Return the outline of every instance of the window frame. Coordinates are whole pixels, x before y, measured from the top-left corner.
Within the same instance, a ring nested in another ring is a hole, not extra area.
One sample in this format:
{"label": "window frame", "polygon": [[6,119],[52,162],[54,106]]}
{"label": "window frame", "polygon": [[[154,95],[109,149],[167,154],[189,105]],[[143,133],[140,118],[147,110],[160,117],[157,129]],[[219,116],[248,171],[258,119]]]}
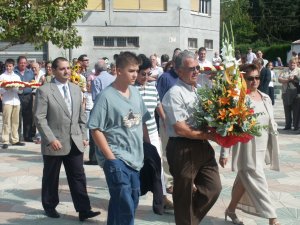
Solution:
{"label": "window frame", "polygon": [[139,36],[93,36],[93,47],[100,48],[123,48],[121,49],[128,48],[139,48],[140,46],[140,40]]}
{"label": "window frame", "polygon": [[[206,16],[211,16],[212,4],[212,0],[191,0],[191,5],[191,9],[190,9],[192,14]],[[197,11],[193,10],[192,7],[193,4],[192,3],[194,1],[198,1],[197,4],[198,2],[198,7]],[[203,5],[205,5],[206,10],[203,10],[202,12]]]}
{"label": "window frame", "polygon": [[208,50],[213,50],[213,39],[204,39],[204,47]]}
{"label": "window frame", "polygon": [[[188,49],[192,49],[193,50],[198,49],[198,39],[196,38],[188,38]],[[189,46],[191,45],[189,44],[193,42],[193,40],[196,45],[196,47]]]}

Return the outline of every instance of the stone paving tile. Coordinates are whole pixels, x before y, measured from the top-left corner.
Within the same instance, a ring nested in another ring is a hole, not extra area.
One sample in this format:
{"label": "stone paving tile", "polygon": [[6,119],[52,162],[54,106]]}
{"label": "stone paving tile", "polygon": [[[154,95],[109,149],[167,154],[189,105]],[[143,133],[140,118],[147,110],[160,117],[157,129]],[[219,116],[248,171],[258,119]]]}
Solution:
{"label": "stone paving tile", "polygon": [[[42,209],[41,202],[41,190],[42,158],[40,154],[40,146],[32,143],[26,143],[25,147],[12,148],[12,146],[5,150],[0,149],[0,224],[13,225],[48,225],[52,224],[69,225],[77,224],[106,225],[107,210],[109,195],[103,172],[98,166],[85,166],[88,191],[93,209],[101,211],[101,215],[81,223],[78,219],[78,215],[75,211],[71,199],[63,166],[61,171],[59,191],[60,195],[60,203],[56,209],[61,213],[61,219],[52,219],[45,216]],[[281,172],[266,170],[266,176],[268,180],[271,198],[273,199],[281,225],[300,225],[300,151],[299,147],[300,141],[299,135],[292,131],[280,131],[281,165]],[[200,225],[227,225],[232,224],[230,221],[224,222],[224,212],[230,200],[231,190],[236,174],[230,170],[230,162],[226,168],[220,168],[220,172],[223,188],[219,199]],[[163,216],[155,215],[152,211],[152,193],[140,197],[140,203],[137,211],[135,225],[175,225],[173,212],[166,212]],[[240,218],[244,221],[245,225],[265,225],[269,222],[265,219],[250,215],[238,210],[237,212]],[[281,129],[284,125],[284,119],[281,101],[277,101],[275,107],[275,117]],[[220,148],[213,143],[218,158]],[[89,155],[86,151],[85,158]]]}

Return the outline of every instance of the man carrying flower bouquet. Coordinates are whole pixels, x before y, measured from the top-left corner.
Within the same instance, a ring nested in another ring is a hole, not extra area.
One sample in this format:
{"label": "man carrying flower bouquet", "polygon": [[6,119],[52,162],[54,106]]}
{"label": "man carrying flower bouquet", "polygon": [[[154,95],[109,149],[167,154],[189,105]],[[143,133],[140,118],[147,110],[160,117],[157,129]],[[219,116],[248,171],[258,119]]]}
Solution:
{"label": "man carrying flower bouquet", "polygon": [[[2,139],[3,144],[1,149],[7,149],[10,141],[9,136],[11,132],[11,139],[12,145],[19,146],[24,146],[24,143],[19,142],[19,138],[18,129],[19,123],[20,101],[18,94],[19,88],[15,87],[6,87],[1,84],[0,93],[2,95],[3,113]],[[12,81],[21,81],[19,76],[13,72],[14,66],[15,63],[13,59],[7,59],[5,62],[6,71],[0,76],[0,81],[2,82],[7,81],[5,82]]]}
{"label": "man carrying flower bouquet", "polygon": [[165,95],[162,102],[166,114],[167,124],[167,132],[170,137],[166,149],[168,162],[170,167],[170,171],[174,178],[173,197],[175,217],[175,221],[177,225],[198,225],[216,201],[221,191],[221,183],[217,163],[215,159],[215,153],[208,140],[215,141],[215,133],[202,131],[195,129],[193,119],[194,106],[198,99],[196,93],[196,89],[198,72],[198,63],[194,53],[188,51],[184,51],[179,54],[175,60],[175,69],[179,77],[177,82]]}

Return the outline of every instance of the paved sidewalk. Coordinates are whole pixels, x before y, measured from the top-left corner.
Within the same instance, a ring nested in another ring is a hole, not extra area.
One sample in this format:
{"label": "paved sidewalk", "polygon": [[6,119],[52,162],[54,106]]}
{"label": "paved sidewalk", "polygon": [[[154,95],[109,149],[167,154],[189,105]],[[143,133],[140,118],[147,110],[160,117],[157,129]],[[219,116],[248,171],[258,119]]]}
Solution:
{"label": "paved sidewalk", "polygon": [[[26,147],[14,147],[10,146],[8,150],[0,150],[0,224],[15,225],[15,224],[24,225],[41,225],[58,224],[62,225],[77,224],[104,225],[106,220],[109,195],[106,184],[103,172],[98,166],[85,166],[88,188],[92,206],[94,210],[99,210],[103,213],[99,216],[84,222],[79,222],[71,200],[65,173],[62,168],[60,179],[60,203],[57,209],[62,217],[59,219],[52,219],[45,216],[42,209],[40,195],[41,190],[42,158],[40,152],[40,146],[33,143],[26,143]],[[300,225],[300,136],[291,131],[285,132],[280,132],[281,162],[281,172],[266,170],[270,191],[281,225]],[[223,187],[222,193],[215,205],[201,224],[206,225],[210,225],[233,224],[224,220],[224,211],[229,202],[232,185],[236,175],[228,168],[220,168],[220,171]],[[141,197],[136,217],[135,225],[161,225],[174,224],[174,216],[171,211],[162,216],[155,215],[152,211],[152,194],[150,192],[145,196]],[[239,217],[243,220],[246,225],[264,225],[269,224],[267,220],[237,211]],[[275,116],[280,128],[284,127],[284,116],[281,101],[277,100],[275,107]],[[216,153],[219,154],[219,147],[216,146]],[[85,152],[85,159],[89,155]]]}

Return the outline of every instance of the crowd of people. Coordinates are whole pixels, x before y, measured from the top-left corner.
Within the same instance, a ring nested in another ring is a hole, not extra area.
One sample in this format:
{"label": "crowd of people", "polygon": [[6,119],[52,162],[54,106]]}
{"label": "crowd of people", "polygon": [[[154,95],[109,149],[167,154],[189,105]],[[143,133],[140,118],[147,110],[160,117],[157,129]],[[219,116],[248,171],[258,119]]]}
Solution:
{"label": "crowd of people", "polygon": [[[153,192],[153,212],[162,215],[166,209],[174,210],[176,224],[184,225],[199,224],[216,201],[221,191],[221,183],[215,153],[209,141],[216,141],[214,132],[197,130],[193,126],[193,113],[194,103],[198,98],[196,92],[197,88],[213,86],[210,73],[202,73],[198,68],[222,65],[222,60],[217,51],[211,60],[207,59],[205,47],[201,47],[196,53],[175,48],[172,57],[164,53],[160,58],[155,53],[148,57],[143,54],[137,55],[130,52],[122,52],[114,56],[114,62],[109,65],[107,57],[100,58],[90,71],[89,57],[84,53],[71,62],[60,56],[52,62],[28,63],[26,56],[18,57],[16,65],[14,59],[7,59],[4,64],[6,69],[1,72],[0,81],[36,81],[42,85],[38,89],[0,87],[3,120],[2,135],[2,149],[7,149],[9,145],[24,146],[24,141],[40,144],[43,157],[42,204],[46,215],[53,218],[61,217],[55,208],[59,204],[58,189],[60,167],[64,164],[75,209],[79,214],[80,221],[99,215],[101,213],[92,211],[86,188],[86,178],[83,165],[100,165],[104,171],[110,195],[107,224],[134,224],[134,215],[139,202],[140,190]],[[234,224],[242,224],[234,210],[239,207],[247,211],[268,219],[271,225],[278,225],[277,216],[269,197],[267,183],[263,170],[264,162],[271,163],[271,169],[279,170],[277,132],[272,110],[274,103],[274,87],[275,77],[282,86],[282,96],[286,121],[285,129],[300,129],[300,88],[299,84],[300,74],[300,54],[294,54],[287,69],[276,75],[273,67],[284,67],[279,57],[274,62],[263,59],[263,54],[259,49],[255,54],[250,47],[248,53],[242,56],[238,51],[235,59],[244,73],[247,86],[252,92],[247,96],[253,103],[257,112],[261,115],[258,120],[263,124],[271,125],[268,131],[246,144],[237,145],[230,149],[222,149],[219,161],[221,166],[226,166],[229,150],[233,153],[233,169],[238,171],[232,194],[232,200],[225,212],[225,220],[229,216]],[[71,83],[70,76],[75,65],[79,70],[81,85]],[[83,152],[89,144],[89,160],[83,163]],[[241,206],[244,195],[248,195],[246,207]],[[167,193],[172,193],[173,202],[167,198]],[[251,149],[251,153],[244,155],[245,149]],[[273,146],[266,145],[271,141]]]}

